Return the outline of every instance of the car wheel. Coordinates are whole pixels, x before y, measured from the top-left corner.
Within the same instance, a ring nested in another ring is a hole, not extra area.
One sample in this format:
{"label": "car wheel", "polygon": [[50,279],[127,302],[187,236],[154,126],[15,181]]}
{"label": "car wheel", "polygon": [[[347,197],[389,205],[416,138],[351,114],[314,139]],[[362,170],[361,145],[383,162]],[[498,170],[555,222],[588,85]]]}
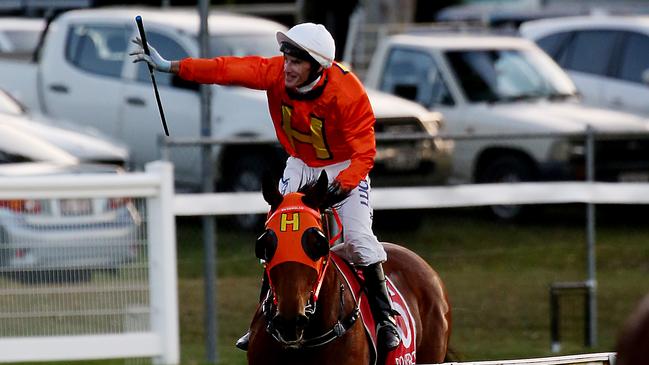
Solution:
{"label": "car wheel", "polygon": [[[503,156],[495,159],[488,164],[483,168],[481,173],[477,180],[480,183],[514,183],[518,182],[531,181],[533,177],[533,168],[529,163],[520,158],[509,156]],[[493,205],[488,208],[492,216],[504,221],[512,221],[522,218],[530,208],[523,205]]]}

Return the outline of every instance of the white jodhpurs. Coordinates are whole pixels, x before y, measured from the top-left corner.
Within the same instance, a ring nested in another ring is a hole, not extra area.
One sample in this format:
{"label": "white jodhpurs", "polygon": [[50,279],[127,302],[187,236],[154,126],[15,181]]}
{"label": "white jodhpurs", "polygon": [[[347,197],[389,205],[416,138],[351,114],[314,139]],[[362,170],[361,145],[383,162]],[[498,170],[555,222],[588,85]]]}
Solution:
{"label": "white jodhpurs", "polygon": [[[369,177],[365,177],[357,187],[353,189],[349,197],[344,201],[338,209],[338,213],[341,219],[343,227],[343,237],[344,243],[333,247],[335,252],[355,265],[364,266],[386,261],[387,257],[384,248],[378,241],[372,230],[373,211],[370,199],[371,190]],[[297,191],[304,184],[318,179],[322,170],[327,172],[330,184],[339,173],[350,165],[350,161],[348,161],[317,168],[307,166],[302,160],[290,156],[287,161],[283,176],[279,183],[279,190],[284,195],[288,193]]]}

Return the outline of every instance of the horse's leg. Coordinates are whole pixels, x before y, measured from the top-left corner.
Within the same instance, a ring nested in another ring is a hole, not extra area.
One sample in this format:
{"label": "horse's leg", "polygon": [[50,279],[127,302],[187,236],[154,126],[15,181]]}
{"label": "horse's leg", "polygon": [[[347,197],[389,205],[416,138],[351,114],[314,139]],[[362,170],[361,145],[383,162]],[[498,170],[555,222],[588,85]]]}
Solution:
{"label": "horse's leg", "polygon": [[444,361],[447,354],[449,342],[450,330],[450,312],[445,313],[439,305],[433,305],[428,308],[423,310],[420,314],[422,318],[423,325],[422,342],[417,348],[417,363],[440,363]]}

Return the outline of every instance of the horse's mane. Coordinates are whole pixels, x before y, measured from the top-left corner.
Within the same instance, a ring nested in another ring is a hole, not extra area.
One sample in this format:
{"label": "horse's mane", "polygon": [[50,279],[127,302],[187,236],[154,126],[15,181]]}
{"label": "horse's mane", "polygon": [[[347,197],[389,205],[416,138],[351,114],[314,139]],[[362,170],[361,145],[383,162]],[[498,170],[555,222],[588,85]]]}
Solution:
{"label": "horse's mane", "polygon": [[[351,192],[343,189],[338,188],[338,185],[334,184],[335,185],[328,185],[327,191],[324,197],[318,207],[321,211],[322,210],[333,207],[335,208],[349,196]],[[318,180],[316,179],[307,182],[298,189],[298,193],[302,193],[306,196],[316,194]]]}

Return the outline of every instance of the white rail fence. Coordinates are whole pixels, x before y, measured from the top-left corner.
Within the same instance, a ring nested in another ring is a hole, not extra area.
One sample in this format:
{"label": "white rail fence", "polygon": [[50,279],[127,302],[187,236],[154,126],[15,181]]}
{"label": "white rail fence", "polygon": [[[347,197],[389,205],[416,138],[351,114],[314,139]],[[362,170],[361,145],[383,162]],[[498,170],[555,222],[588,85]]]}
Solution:
{"label": "white rail fence", "polygon": [[[152,358],[159,364],[179,364],[179,343],[175,231],[173,211],[173,171],[169,163],[153,163],[147,166],[146,172],[107,176],[106,174],[62,176],[7,178],[0,179],[0,201],[5,202],[39,199],[43,201],[60,202],[66,199],[76,201],[97,197],[138,200],[142,202],[138,209],[143,216],[140,227],[136,228],[140,258],[118,268],[118,274],[103,275],[89,282],[51,282],[51,275],[35,281],[20,282],[15,274],[35,274],[34,268],[16,266],[10,270],[4,267],[0,279],[0,363],[13,362],[54,361],[121,358]],[[66,237],[66,239],[52,242],[45,268],[49,271],[63,272],[63,277],[69,279],[69,273],[88,269],[84,264],[72,268],[63,263],[52,264],[54,258],[75,253],[84,248],[71,244],[75,237]],[[49,222],[42,220],[38,225],[42,231],[34,230],[28,240],[15,243],[37,249],[38,241],[46,240],[46,236],[72,229],[68,226],[56,226],[56,217],[51,217]],[[88,220],[80,225],[108,237],[117,231],[117,225],[99,225]],[[120,246],[119,242],[101,241],[112,248],[101,247],[102,252],[113,252]],[[41,245],[40,249],[42,257],[46,254]],[[5,257],[5,265],[12,259]],[[3,246],[11,245],[3,241]]]}
{"label": "white rail fence", "polygon": [[461,362],[445,363],[445,365],[578,365],[615,365],[615,353],[608,353],[600,353],[586,354],[563,356],[538,358],[511,360],[480,361],[476,362]]}
{"label": "white rail fence", "polygon": [[[414,209],[460,207],[519,204],[548,204],[571,203],[616,204],[649,204],[649,184],[643,183],[566,182],[546,182],[545,183],[485,184],[430,187],[409,187],[377,188],[372,190],[372,206],[376,209]],[[174,200],[174,213],[179,216],[266,213],[269,207],[258,192],[241,192],[239,193],[190,194],[177,194]]]}
{"label": "white rail fence", "polygon": [[[64,176],[49,178],[22,178],[0,179],[0,200],[17,199],[112,197],[144,198],[145,224],[145,237],[142,242],[147,248],[144,283],[147,289],[146,297],[139,305],[144,307],[135,320],[146,324],[135,327],[124,325],[115,330],[102,333],[31,336],[8,336],[0,332],[0,362],[17,362],[149,357],[162,364],[179,364],[179,341],[174,216],[266,213],[267,205],[258,193],[174,194],[172,166],[166,162],[155,162],[148,165],[145,172],[125,174],[121,176]],[[372,197],[374,209],[414,209],[509,204],[594,203],[599,204],[649,204],[649,183],[606,183],[554,182],[548,183],[491,184],[439,187],[386,188],[374,189]],[[513,364],[608,364],[612,354],[592,354],[573,357],[481,362],[470,363],[478,365]],[[106,279],[90,285],[106,285],[100,288],[90,287],[103,292],[109,292],[120,284]],[[39,288],[21,287],[6,295],[28,295]],[[66,292],[71,286],[55,285],[48,290]],[[127,322],[132,308],[123,308],[122,314]],[[32,316],[45,316],[53,314],[34,312]],[[0,316],[0,331],[7,318]],[[0,285],[0,305],[4,289]]]}

